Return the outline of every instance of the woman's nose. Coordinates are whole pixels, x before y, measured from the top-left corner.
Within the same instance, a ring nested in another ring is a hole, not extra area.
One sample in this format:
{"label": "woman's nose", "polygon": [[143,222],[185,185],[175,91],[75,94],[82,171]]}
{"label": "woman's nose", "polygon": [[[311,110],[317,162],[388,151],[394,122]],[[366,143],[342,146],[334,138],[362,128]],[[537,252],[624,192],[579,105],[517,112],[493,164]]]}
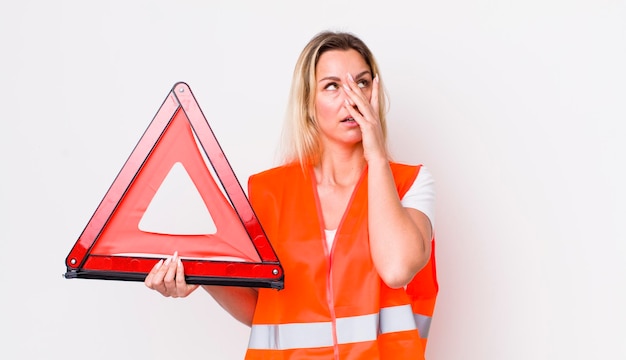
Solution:
{"label": "woman's nose", "polygon": [[345,89],[342,84],[341,89],[341,101],[344,102],[347,100],[348,101],[350,101],[350,98],[347,92],[348,90]]}

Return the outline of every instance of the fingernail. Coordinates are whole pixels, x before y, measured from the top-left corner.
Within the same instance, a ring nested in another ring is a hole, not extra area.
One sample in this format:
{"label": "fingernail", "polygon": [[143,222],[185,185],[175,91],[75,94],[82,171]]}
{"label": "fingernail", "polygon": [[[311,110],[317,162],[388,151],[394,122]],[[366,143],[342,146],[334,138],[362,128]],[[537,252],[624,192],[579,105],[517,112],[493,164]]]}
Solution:
{"label": "fingernail", "polygon": [[163,259],[162,259],[158,261],[154,268],[157,269],[158,269],[162,266],[163,262]]}
{"label": "fingernail", "polygon": [[349,73],[348,72],[347,76],[350,81],[354,81],[354,80],[351,74]]}
{"label": "fingernail", "polygon": [[168,266],[172,259],[172,257],[169,257],[165,260],[164,265]]}
{"label": "fingernail", "polygon": [[351,90],[347,84],[343,84],[344,89],[349,92],[351,92]]}

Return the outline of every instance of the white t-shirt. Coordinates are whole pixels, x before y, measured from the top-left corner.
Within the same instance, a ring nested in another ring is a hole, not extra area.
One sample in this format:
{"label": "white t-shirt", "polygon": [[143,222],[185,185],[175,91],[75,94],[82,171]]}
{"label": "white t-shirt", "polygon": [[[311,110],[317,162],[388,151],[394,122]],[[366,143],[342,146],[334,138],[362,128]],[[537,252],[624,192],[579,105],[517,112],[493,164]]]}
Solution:
{"label": "white t-shirt", "polygon": [[[435,226],[435,197],[434,180],[431,173],[426,167],[422,165],[417,177],[412,185],[400,201],[404,207],[416,209],[424,213],[430,220],[433,230]],[[331,249],[333,244],[337,229],[330,230],[326,229],[325,233],[328,249]]]}

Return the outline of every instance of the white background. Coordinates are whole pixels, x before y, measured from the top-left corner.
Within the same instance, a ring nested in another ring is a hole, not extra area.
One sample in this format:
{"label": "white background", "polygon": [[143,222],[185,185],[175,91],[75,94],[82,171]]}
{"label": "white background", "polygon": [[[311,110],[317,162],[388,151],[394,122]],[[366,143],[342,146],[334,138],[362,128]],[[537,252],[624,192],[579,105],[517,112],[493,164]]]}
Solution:
{"label": "white background", "polygon": [[175,81],[186,81],[192,88],[240,181],[245,184],[249,175],[272,166],[293,66],[302,47],[318,31],[328,29],[350,30],[363,38],[377,55],[391,100],[390,139],[397,160],[428,165],[437,181],[437,255],[440,292],[427,351],[428,359],[510,360],[515,359],[626,359],[626,301],[625,162],[626,146],[626,4],[619,0],[397,1],[179,1],[2,1],[0,7],[0,163],[2,167],[0,194],[0,359],[165,359],[178,358],[241,359],[246,348],[248,329],[230,318],[206,293],[198,291],[186,299],[165,299],[138,283],[63,278],[64,259]]}

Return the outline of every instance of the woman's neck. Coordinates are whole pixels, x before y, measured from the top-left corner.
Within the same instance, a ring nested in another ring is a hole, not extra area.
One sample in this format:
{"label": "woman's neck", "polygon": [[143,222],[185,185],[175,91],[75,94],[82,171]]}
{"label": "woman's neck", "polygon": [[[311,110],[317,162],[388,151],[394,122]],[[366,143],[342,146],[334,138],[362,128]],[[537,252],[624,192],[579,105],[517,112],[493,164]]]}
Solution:
{"label": "woman's neck", "polygon": [[322,155],[318,164],[314,167],[317,183],[321,185],[340,186],[350,186],[356,184],[359,180],[366,166],[366,162],[363,156],[362,149],[359,148],[352,151],[325,151]]}

